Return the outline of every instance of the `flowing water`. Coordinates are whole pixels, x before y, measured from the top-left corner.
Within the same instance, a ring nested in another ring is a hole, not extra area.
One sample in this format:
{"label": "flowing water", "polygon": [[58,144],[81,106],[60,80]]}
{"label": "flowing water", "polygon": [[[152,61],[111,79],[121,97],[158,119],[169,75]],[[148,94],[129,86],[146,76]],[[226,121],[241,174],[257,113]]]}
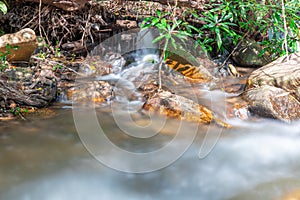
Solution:
{"label": "flowing water", "polygon": [[[289,125],[270,120],[246,122],[234,119],[228,121],[236,128],[230,129],[224,129],[214,126],[201,125],[197,130],[194,124],[185,124],[184,137],[177,138],[175,145],[179,146],[186,143],[186,139],[191,137],[192,133],[196,131],[196,136],[193,140],[191,145],[180,158],[168,166],[152,172],[138,174],[121,172],[106,166],[93,157],[85,147],[75,125],[72,106],[54,105],[53,110],[57,113],[53,117],[46,119],[35,117],[27,121],[16,121],[0,122],[0,200],[93,200],[106,199],[110,200],[119,199],[129,200],[152,199],[175,199],[219,200],[223,199],[240,200],[254,199],[275,200],[292,190],[300,188],[300,121]],[[133,152],[147,152],[154,151],[164,146],[174,139],[178,128],[179,121],[168,119],[161,129],[162,118],[157,117],[150,120],[148,116],[137,111],[131,107],[130,112],[131,120],[125,114],[129,112],[124,107],[124,102],[130,105],[139,105],[139,97],[133,100],[119,97],[119,108],[112,113],[109,106],[96,109],[96,114],[105,133],[112,143],[121,148]],[[139,138],[126,134],[116,121],[116,115],[130,129],[133,122],[144,126],[151,122],[151,126],[146,129],[151,133],[159,130],[156,135],[145,138]],[[146,66],[149,55],[138,57],[138,61],[120,74],[104,78],[111,81],[123,79],[128,81],[128,86],[123,86],[128,90],[132,90],[132,83],[128,74],[133,67]],[[207,98],[206,92],[203,97],[203,101],[207,100],[222,104],[224,99],[220,98],[222,92],[217,91]],[[217,144],[202,157],[200,151],[204,144],[213,144]],[[172,156],[163,154],[159,157],[152,157],[148,163],[159,162]],[[92,113],[77,112],[77,119],[85,119],[89,121]],[[114,152],[105,150],[104,157],[108,159],[115,156]],[[125,158],[120,157],[115,162],[120,166],[125,165]],[[89,134],[92,128],[88,126],[83,129],[84,134]],[[101,144],[95,142],[94,146],[102,148]],[[150,54],[151,59],[156,58],[154,54]],[[132,92],[138,96],[137,91]]]}
{"label": "flowing water", "polygon": [[[198,155],[207,127],[201,127],[191,147],[176,162],[165,168],[151,173],[139,174],[122,173],[105,166],[92,157],[83,146],[77,134],[74,124],[72,113],[70,109],[56,109],[57,117],[45,120],[35,119],[25,122],[2,122],[0,138],[0,200],[66,200],[70,199],[77,200],[86,199],[90,200],[107,199],[257,199],[277,199],[283,194],[293,189],[300,187],[300,175],[299,171],[300,163],[300,123],[297,122],[290,126],[277,122],[268,121],[262,122],[246,122],[231,121],[241,128],[229,130],[223,130],[221,137],[211,152],[204,158],[200,159]],[[105,126],[112,141],[123,148],[127,148],[136,151],[141,151],[158,148],[172,138],[174,124],[179,122],[170,120],[166,128],[159,134],[145,142],[127,136],[117,127],[109,113],[101,112],[106,120],[102,122]],[[213,128],[212,134],[219,128]],[[192,131],[192,126],[186,132]],[[109,151],[106,156],[111,156]]]}

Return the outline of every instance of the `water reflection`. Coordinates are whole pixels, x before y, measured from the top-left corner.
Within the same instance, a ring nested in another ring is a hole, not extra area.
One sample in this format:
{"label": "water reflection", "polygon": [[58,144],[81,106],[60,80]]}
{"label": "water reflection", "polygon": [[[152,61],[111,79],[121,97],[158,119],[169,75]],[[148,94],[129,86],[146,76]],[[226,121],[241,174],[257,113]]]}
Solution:
{"label": "water reflection", "polygon": [[[276,199],[284,193],[299,186],[300,149],[300,122],[295,123],[291,126],[270,121],[264,122],[246,123],[233,120],[240,128],[224,131],[220,140],[211,153],[203,159],[198,159],[199,148],[202,143],[206,127],[201,128],[192,146],[180,159],[170,166],[156,172],[141,175],[121,173],[104,166],[90,156],[81,143],[74,127],[71,110],[65,109],[57,109],[58,115],[51,119],[43,120],[36,119],[26,122],[2,122],[0,126],[0,200],[65,200],[124,199],[216,199]],[[110,130],[109,138],[120,147],[138,151],[160,147],[172,138],[172,124],[176,121],[170,121],[170,126],[160,135],[146,142],[131,138],[120,132],[113,122],[111,117],[107,114],[105,124],[107,130]]]}

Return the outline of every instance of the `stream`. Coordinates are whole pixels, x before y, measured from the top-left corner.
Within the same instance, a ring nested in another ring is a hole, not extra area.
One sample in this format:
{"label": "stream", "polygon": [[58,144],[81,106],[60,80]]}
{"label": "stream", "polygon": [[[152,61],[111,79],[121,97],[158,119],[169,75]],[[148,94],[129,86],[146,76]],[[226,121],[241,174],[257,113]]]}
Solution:
{"label": "stream", "polygon": [[[116,146],[130,152],[139,153],[152,152],[167,145],[176,138],[175,149],[188,143],[187,139],[192,138],[191,145],[187,145],[180,156],[169,164],[145,173],[130,173],[122,172],[122,166],[126,164],[126,158],[119,157],[111,150],[104,149],[103,160],[113,160],[115,167],[109,166],[96,157],[82,136],[87,135],[94,129],[89,124],[84,127],[78,127],[79,119],[92,121],[91,112],[78,112],[74,115],[74,105],[57,102],[50,108],[55,112],[54,116],[45,119],[41,117],[33,117],[26,121],[20,120],[0,122],[0,200],[94,200],[105,199],[112,200],[116,199],[133,200],[147,199],[232,200],[276,200],[293,190],[300,188],[300,120],[289,125],[274,120],[244,121],[237,119],[229,119],[228,123],[232,124],[235,128],[227,129],[212,125],[203,125],[197,126],[191,123],[184,123],[183,136],[175,138],[180,121],[161,117],[152,118],[136,110],[141,104],[139,94],[133,88],[132,75],[137,71],[135,67],[143,68],[147,73],[150,57],[156,65],[156,56],[146,52],[144,56],[135,56],[139,59],[121,72],[116,68],[116,74],[98,78],[98,80],[121,81],[121,86],[116,85],[116,91],[121,90],[131,91],[136,98],[128,98],[119,94],[115,101],[117,103],[113,111],[110,103],[101,107],[93,108],[106,137]],[[134,131],[133,123],[151,134],[144,137],[137,137],[124,132],[124,127]],[[227,95],[221,91],[217,91],[208,98],[204,92],[203,101],[213,101],[219,104],[224,104],[222,96]],[[149,158],[149,163],[159,163],[173,156],[172,153]],[[217,143],[200,157],[203,144]],[[103,147],[92,137],[90,141],[95,149]],[[130,169],[135,169],[136,166],[126,166]],[[128,119],[128,111],[132,117]],[[149,35],[148,40],[154,40]],[[157,134],[151,135],[152,131]]]}
{"label": "stream", "polygon": [[[233,199],[277,199],[282,195],[300,186],[299,172],[300,162],[300,139],[299,134],[300,122],[295,122],[292,126],[273,121],[255,122],[247,122],[234,121],[240,128],[233,130],[224,130],[217,144],[205,158],[199,160],[198,153],[207,127],[201,127],[191,147],[175,162],[169,166],[154,172],[142,174],[123,173],[107,167],[92,157],[83,146],[77,134],[74,124],[72,113],[70,109],[56,109],[58,116],[46,120],[36,119],[26,122],[1,122],[0,141],[0,200],[65,200],[70,199],[77,200],[86,199],[90,200],[107,199]],[[133,150],[138,151],[151,148],[157,148],[162,145],[172,137],[172,123],[178,123],[172,120],[168,122],[170,126],[145,144],[134,138],[129,138],[117,128],[110,114],[103,112],[105,127],[110,130],[109,135],[113,142],[124,148],[129,147]]]}

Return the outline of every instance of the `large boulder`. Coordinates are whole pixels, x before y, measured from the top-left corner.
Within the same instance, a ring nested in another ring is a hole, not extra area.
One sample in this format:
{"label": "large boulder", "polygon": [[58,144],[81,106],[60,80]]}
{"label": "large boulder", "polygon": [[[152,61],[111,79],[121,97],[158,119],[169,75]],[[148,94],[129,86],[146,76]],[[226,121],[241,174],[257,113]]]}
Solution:
{"label": "large boulder", "polygon": [[265,65],[272,61],[270,59],[268,56],[259,56],[259,54],[263,49],[263,47],[259,45],[256,41],[249,39],[245,39],[237,48],[235,52],[232,54],[232,58],[235,63],[239,66],[250,67],[260,67]]}
{"label": "large boulder", "polygon": [[261,116],[266,117],[270,117],[279,119],[288,122],[295,120],[300,118],[300,53],[294,53],[289,56],[289,59],[285,58],[285,59],[280,58],[277,60],[267,65],[252,72],[248,79],[246,90],[242,96],[248,101],[250,111]]}
{"label": "large boulder", "polygon": [[37,46],[38,42],[37,43],[37,38],[34,31],[32,29],[26,28],[14,33],[10,34],[6,34],[0,37],[0,56],[1,54],[5,55],[8,54],[5,58],[9,61],[28,61],[35,50]]}

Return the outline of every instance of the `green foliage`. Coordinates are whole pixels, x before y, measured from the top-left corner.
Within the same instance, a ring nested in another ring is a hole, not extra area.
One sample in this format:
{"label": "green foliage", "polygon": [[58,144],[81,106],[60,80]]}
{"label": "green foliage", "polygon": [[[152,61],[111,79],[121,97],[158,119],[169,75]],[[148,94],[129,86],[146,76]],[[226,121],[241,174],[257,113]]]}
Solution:
{"label": "green foliage", "polygon": [[[284,44],[284,37],[285,31],[283,25],[284,24],[281,6],[278,2],[277,4],[266,6],[268,5],[264,5],[269,9],[267,15],[263,16],[260,25],[260,30],[265,36],[261,43],[265,48],[262,54],[266,51],[270,53],[273,58],[285,55],[286,53],[283,48]],[[300,18],[299,12],[300,2],[297,0],[293,0],[295,1],[290,1],[285,4],[286,17],[288,30],[287,31],[287,43],[289,52],[296,52],[299,48],[297,45],[297,41],[299,41],[300,37],[299,38]]]}
{"label": "green foliage", "polygon": [[297,42],[300,38],[299,27],[300,29],[300,0],[294,0],[286,1],[284,6],[288,30],[285,30],[283,25],[284,23],[281,1],[268,1],[264,4],[260,3],[256,0],[222,0],[221,2],[212,0],[209,5],[205,5],[206,12],[198,13],[193,10],[184,11],[184,16],[191,15],[196,19],[205,23],[200,27],[195,27],[180,19],[173,13],[168,12],[164,13],[157,11],[157,16],[148,17],[143,21],[142,28],[155,27],[159,30],[159,36],[152,42],[160,42],[165,41],[163,55],[165,59],[168,55],[168,47],[171,46],[177,49],[178,45],[177,41],[183,41],[188,37],[192,37],[196,35],[197,45],[201,46],[205,52],[217,54],[232,50],[232,47],[238,43],[245,36],[252,38],[262,45],[264,49],[260,54],[261,56],[267,52],[274,58],[285,55],[284,44],[284,37],[286,34],[289,52],[294,52],[298,50]]}
{"label": "green foliage", "polygon": [[8,63],[6,58],[8,54],[9,55],[10,54],[7,50],[6,52],[2,53],[4,52],[0,52],[0,70],[1,72],[6,71],[4,70],[8,67]]}
{"label": "green foliage", "polygon": [[[286,51],[282,48],[284,40],[284,31],[282,9],[281,1],[268,1],[268,4],[261,4],[254,0],[243,1],[237,0],[224,0],[220,3],[214,3],[214,1],[205,8],[206,12],[200,16],[194,14],[195,18],[205,22],[205,23],[199,30],[198,42],[203,48],[209,52],[211,52],[215,49],[221,52],[228,48],[231,44],[235,45],[240,38],[246,34],[262,44],[265,48],[261,54],[262,56],[265,52],[269,52],[273,58],[284,55]],[[286,1],[285,6],[287,24],[289,28],[287,36],[289,51],[293,52],[297,51],[297,39],[299,42],[299,33],[300,21],[299,10],[300,4],[299,0],[293,0],[289,1]]]}
{"label": "green foliage", "polygon": [[61,57],[61,53],[58,43],[60,42],[56,41],[56,46],[55,46],[53,51],[56,58],[60,58]]}
{"label": "green foliage", "polygon": [[171,54],[168,50],[169,47],[173,47],[174,49],[178,49],[179,47],[177,40],[178,42],[178,40],[184,43],[184,42],[187,38],[188,37],[192,37],[192,30],[196,28],[192,26],[188,24],[188,23],[176,18],[177,17],[173,16],[173,13],[168,12],[162,13],[158,9],[157,13],[157,17],[153,16],[146,18],[143,22],[141,26],[143,29],[151,27],[155,27],[157,28],[159,32],[159,36],[154,39],[152,43],[162,42],[164,43],[163,52],[163,58],[165,59]]}
{"label": "green foliage", "polygon": [[[197,31],[199,32],[198,43],[207,51],[212,51],[214,46],[216,45],[217,47],[217,51],[219,51],[223,52],[226,48],[226,44],[232,43],[235,44],[237,43],[240,37],[240,35],[236,33],[234,29],[231,28],[238,25],[232,23],[233,19],[233,13],[225,11],[219,15],[218,13],[208,12],[204,13],[202,18],[196,15],[193,15],[197,17],[197,18],[206,23]],[[203,34],[204,36],[207,31],[209,34],[209,38],[205,37],[201,37]]]}
{"label": "green foliage", "polygon": [[157,28],[159,32],[159,36],[156,37],[153,41],[153,43],[159,43],[163,46],[162,53],[162,59],[159,65],[159,89],[161,89],[162,82],[161,79],[161,73],[163,60],[166,60],[171,54],[169,49],[173,48],[175,50],[182,50],[182,44],[184,44],[188,37],[192,37],[192,30],[196,30],[196,28],[181,20],[176,18],[176,6],[172,13],[168,12],[163,13],[159,10],[156,12],[157,16],[152,16],[145,19],[141,25],[142,29],[153,27]]}
{"label": "green foliage", "polygon": [[64,67],[60,64],[55,64],[52,68],[53,71],[56,71],[61,69]]}
{"label": "green foliage", "polygon": [[6,46],[6,51],[4,52],[0,52],[0,70],[1,72],[6,71],[4,70],[8,67],[7,56],[12,53],[10,51],[11,49],[15,50],[19,48],[18,46],[12,46],[8,44]]}
{"label": "green foliage", "polygon": [[6,1],[4,0],[5,1],[0,1],[0,11],[5,14],[7,13],[8,6],[7,5]]}

